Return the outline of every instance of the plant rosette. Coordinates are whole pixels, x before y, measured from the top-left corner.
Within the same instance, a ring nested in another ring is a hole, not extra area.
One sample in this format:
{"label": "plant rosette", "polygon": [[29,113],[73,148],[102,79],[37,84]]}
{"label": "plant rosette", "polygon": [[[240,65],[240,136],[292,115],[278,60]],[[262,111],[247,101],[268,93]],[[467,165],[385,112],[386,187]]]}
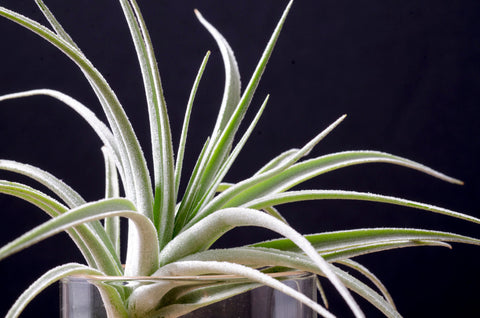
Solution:
{"label": "plant rosette", "polygon": [[[105,78],[74,42],[42,0],[34,1],[50,25],[45,26],[19,13],[0,6],[0,15],[22,26],[46,40],[72,60],[82,72],[102,106],[107,122],[100,120],[90,109],[74,98],[55,90],[37,89],[1,96],[0,101],[43,94],[60,101],[77,113],[88,123],[102,141],[106,175],[105,179],[106,189],[103,200],[87,202],[80,194],[51,173],[27,164],[9,160],[0,160],[0,169],[12,172],[31,178],[49,189],[54,195],[47,194],[27,184],[5,180],[0,180],[0,192],[23,199],[49,214],[52,218],[0,248],[1,260],[60,232],[66,231],[84,256],[86,264],[70,263],[51,269],[37,280],[19,297],[5,317],[17,317],[34,297],[51,284],[71,275],[92,275],[110,277],[144,276],[149,277],[177,276],[238,275],[248,280],[244,283],[231,288],[212,288],[212,297],[223,295],[234,296],[252,284],[260,284],[279,290],[311,308],[324,317],[335,317],[326,307],[267,274],[273,271],[280,272],[294,269],[317,274],[332,284],[357,318],[365,316],[351,293],[358,294],[376,307],[387,317],[400,317],[388,292],[377,278],[353,258],[359,255],[410,246],[448,246],[453,242],[480,245],[479,239],[451,233],[421,229],[389,228],[368,228],[303,235],[289,225],[277,206],[282,204],[313,200],[362,200],[409,207],[441,214],[479,224],[478,218],[428,204],[379,194],[340,190],[292,190],[297,186],[312,178],[340,168],[369,163],[387,163],[414,169],[451,183],[461,182],[414,161],[380,151],[345,151],[304,159],[314,147],[345,119],[345,115],[339,118],[302,147],[288,150],[275,157],[247,179],[231,184],[224,180],[260,118],[268,100],[268,95],[240,137],[238,132],[293,2],[286,7],[246,87],[241,89],[239,71],[233,51],[223,36],[196,10],[197,18],[216,41],[225,66],[225,82],[223,96],[213,130],[205,142],[183,192],[179,190],[188,129],[195,96],[210,54],[206,54],[195,79],[187,105],[180,139],[174,152],[166,104],[151,39],[136,0],[119,0],[130,31],[140,66],[149,116],[153,173],[152,177],[138,139],[121,103]],[[172,292],[196,294],[198,289],[167,284],[130,286],[97,284],[110,317],[174,317],[185,313],[185,306],[173,306]],[[278,234],[281,238],[244,246],[221,249],[211,248],[217,240],[232,229],[246,226],[264,228]],[[126,260],[120,259],[120,218],[128,218]],[[189,305],[189,311],[208,305],[209,301],[201,297]],[[338,264],[365,275],[367,282],[363,282],[343,269]]]}

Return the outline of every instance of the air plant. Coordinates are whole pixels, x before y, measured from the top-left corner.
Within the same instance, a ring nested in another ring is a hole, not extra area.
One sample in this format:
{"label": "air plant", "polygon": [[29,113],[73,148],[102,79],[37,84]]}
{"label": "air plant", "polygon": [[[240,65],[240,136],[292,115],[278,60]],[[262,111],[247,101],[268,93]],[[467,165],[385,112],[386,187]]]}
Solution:
{"label": "air plant", "polygon": [[[364,274],[377,285],[382,286],[374,275],[354,260],[356,256],[400,247],[432,245],[448,246],[451,241],[479,245],[480,240],[456,234],[422,229],[388,228],[369,228],[302,235],[289,225],[277,207],[282,204],[310,200],[363,200],[410,207],[479,223],[477,218],[432,205],[379,194],[338,190],[291,190],[296,186],[319,175],[345,167],[368,163],[388,163],[414,169],[451,183],[461,182],[416,162],[401,157],[378,151],[346,151],[304,159],[316,145],[344,120],[345,116],[339,118],[301,148],[287,150],[271,160],[250,177],[235,183],[228,183],[224,179],[259,120],[268,100],[268,95],[241,137],[237,134],[293,2],[286,7],[246,87],[241,91],[239,71],[232,49],[222,35],[196,11],[197,18],[214,38],[220,50],[225,69],[225,83],[223,97],[213,131],[205,142],[183,192],[180,183],[189,123],[196,93],[210,54],[206,54],[195,79],[186,111],[178,149],[174,151],[166,105],[151,39],[136,0],[119,0],[131,34],[140,66],[148,108],[152,150],[153,174],[151,178],[146,159],[132,126],[119,100],[105,79],[63,28],[42,0],[34,0],[51,26],[45,26],[19,13],[0,6],[0,15],[19,24],[48,41],[73,61],[81,70],[96,95],[108,122],[104,123],[87,107],[73,98],[55,90],[37,89],[1,96],[0,101],[37,95],[46,95],[61,101],[82,117],[91,126],[103,143],[102,151],[106,169],[106,192],[103,199],[87,203],[79,193],[51,174],[34,166],[9,160],[0,160],[0,169],[18,173],[41,183],[54,193],[54,197],[23,183],[0,180],[0,193],[18,197],[38,207],[51,216],[49,220],[0,248],[0,260],[55,234],[66,231],[84,256],[86,264],[70,263],[52,269],[35,281],[18,299],[6,316],[17,317],[31,300],[46,287],[66,276],[84,274],[103,276],[168,276],[223,274],[239,275],[249,280],[281,290],[326,317],[334,317],[326,308],[267,275],[271,270],[284,271],[294,269],[311,272],[327,279],[341,295],[357,318],[365,316],[352,296],[352,291],[370,302],[388,317],[400,317],[387,292],[383,288],[376,290],[340,268],[341,264]],[[173,298],[166,303],[161,296],[174,286],[167,284],[147,286],[100,286],[109,317],[148,317],[177,316],[209,304],[212,299],[203,299],[178,306]],[[281,238],[228,249],[210,248],[222,235],[234,228],[242,226],[263,227],[279,234]],[[120,217],[128,219],[128,241],[125,261],[120,258]],[[229,293],[219,287],[225,298],[239,292],[233,287]]]}

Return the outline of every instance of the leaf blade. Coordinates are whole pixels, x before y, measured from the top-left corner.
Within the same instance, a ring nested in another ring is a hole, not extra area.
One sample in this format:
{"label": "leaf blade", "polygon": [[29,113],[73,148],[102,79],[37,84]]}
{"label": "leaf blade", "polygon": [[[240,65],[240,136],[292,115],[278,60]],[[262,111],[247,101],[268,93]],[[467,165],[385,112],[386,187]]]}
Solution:
{"label": "leaf blade", "polygon": [[[115,257],[115,253],[113,247],[103,231],[103,229],[99,223],[91,222],[93,223],[83,224],[79,225],[73,229],[68,229],[67,232],[79,248],[89,265],[98,268],[108,275],[121,275],[123,271],[121,265],[119,258]],[[65,206],[43,193],[28,186],[22,184],[0,180],[0,192],[6,194],[14,196],[33,204],[41,209],[52,217],[57,217],[69,210]]]}
{"label": "leaf blade", "polygon": [[148,106],[152,151],[154,166],[154,189],[155,199],[153,205],[153,221],[158,230],[160,245],[161,248],[172,238],[176,198],[174,168],[173,149],[170,125],[167,112],[165,99],[152,43],[142,15],[135,0],[120,0],[124,14],[126,18],[135,47],[142,74]]}
{"label": "leaf blade", "polygon": [[146,215],[153,219],[153,195],[151,189],[151,184],[147,167],[140,145],[129,120],[117,97],[102,75],[92,64],[86,57],[67,41],[44,26],[37,22],[27,17],[0,6],[0,15],[24,27],[43,38],[56,47],[78,65],[92,86],[102,105],[115,137],[120,146],[122,164],[125,171],[126,190],[130,198],[136,202],[139,210]]}
{"label": "leaf blade", "polygon": [[461,184],[461,181],[447,176],[430,168],[416,162],[407,159],[382,152],[374,151],[346,151],[326,155],[301,162],[294,165],[269,178],[264,178],[254,177],[235,189],[230,190],[235,193],[229,196],[229,200],[220,207],[240,206],[248,202],[269,194],[284,192],[295,186],[315,177],[338,169],[362,164],[373,163],[386,163],[398,165],[413,169],[433,176],[448,182]]}
{"label": "leaf blade", "polygon": [[248,202],[242,206],[255,209],[260,209],[276,205],[302,201],[317,200],[329,200],[333,199],[346,200],[354,200],[376,202],[402,206],[428,211],[468,221],[473,223],[480,224],[480,219],[468,215],[432,205],[410,200],[389,196],[371,193],[353,191],[337,190],[301,190],[297,191],[288,191],[283,193],[271,194],[249,202]]}
{"label": "leaf blade", "polygon": [[[134,207],[129,200],[116,198],[114,199],[107,199],[89,203],[75,209],[70,210],[46,222],[27,232],[16,239],[0,248],[0,260],[53,235],[57,234],[70,228],[88,222],[115,216],[119,216],[126,217],[133,221],[136,227],[138,239],[135,251],[136,257],[131,259],[137,263],[129,264],[133,273],[142,273],[142,275],[150,275],[158,266],[158,251],[159,251],[157,234],[152,222],[146,217],[134,211]],[[128,272],[126,267],[125,275],[131,275],[132,273]],[[97,249],[98,247],[92,245],[91,249]],[[111,260],[103,260],[106,262]]]}
{"label": "leaf blade", "polygon": [[[18,317],[31,300],[36,297],[39,293],[52,284],[67,276],[84,274],[95,275],[105,275],[100,271],[96,270],[81,264],[69,263],[51,269],[34,282],[29,288],[22,293],[7,313],[6,318],[14,318]],[[112,306],[112,311],[119,315],[115,317],[128,317],[127,313],[120,296],[116,292],[114,288],[105,290],[110,297],[110,302],[108,305]]]}
{"label": "leaf blade", "polygon": [[[304,236],[314,247],[319,253],[325,253],[354,246],[369,245],[373,243],[383,242],[424,241],[430,241],[453,242],[478,245],[480,240],[465,236],[447,232],[436,231],[420,229],[402,228],[361,228],[363,229],[337,231],[306,235]],[[298,247],[292,242],[286,239],[276,239],[257,243],[250,245],[253,247],[259,247],[272,248],[285,251],[299,251]]]}
{"label": "leaf blade", "polygon": [[185,196],[180,207],[179,213],[188,215],[189,211],[184,210],[196,205],[195,199],[202,198],[202,195],[198,196],[199,193],[204,195],[212,186],[212,182],[228,154],[231,148],[235,135],[248,108],[264,71],[267,63],[271,55],[293,1],[290,1],[286,7],[270,38],[265,49],[243,94],[240,99],[236,108],[228,120],[228,122],[220,133],[214,132],[211,139],[202,164],[200,164],[201,170],[190,182],[191,186],[187,187],[191,189]]}
{"label": "leaf blade", "polygon": [[[183,261],[171,263],[160,269],[156,273],[156,275],[198,275],[210,273],[218,273],[238,275],[278,290],[294,298],[308,306],[320,314],[325,317],[333,318],[333,315],[322,307],[316,302],[295,290],[285,285],[273,278],[254,269],[234,263],[207,261]],[[156,316],[160,316],[161,311],[154,313]],[[137,297],[138,299],[142,297]]]}
{"label": "leaf blade", "polygon": [[210,51],[208,51],[205,56],[203,60],[199,69],[192,88],[187,105],[186,112],[185,111],[184,121],[182,125],[182,130],[179,144],[177,154],[177,158],[175,166],[175,191],[178,197],[178,194],[182,170],[186,142],[188,131],[189,123],[193,106],[194,101],[199,84],[202,77],[208,61],[210,55]]}
{"label": "leaf blade", "polygon": [[350,294],[338,279],[332,273],[329,264],[322,258],[319,255],[305,238],[288,225],[274,217],[264,213],[254,210],[242,208],[231,208],[214,212],[174,238],[160,253],[160,266],[173,262],[187,255],[209,248],[213,242],[226,232],[237,226],[255,226],[265,228],[271,230],[289,238],[311,258],[324,273],[342,296],[357,318],[364,315]]}
{"label": "leaf blade", "polygon": [[[189,261],[193,260],[202,261],[233,262],[251,266],[278,266],[311,272],[323,276],[323,273],[314,265],[312,261],[302,254],[263,248],[244,247],[230,249],[210,250],[205,251],[187,256],[181,261]],[[395,318],[401,317],[397,310],[387,301],[375,291],[357,279],[337,267],[333,267],[333,269],[347,287],[361,296],[371,303],[381,311],[388,317]]]}

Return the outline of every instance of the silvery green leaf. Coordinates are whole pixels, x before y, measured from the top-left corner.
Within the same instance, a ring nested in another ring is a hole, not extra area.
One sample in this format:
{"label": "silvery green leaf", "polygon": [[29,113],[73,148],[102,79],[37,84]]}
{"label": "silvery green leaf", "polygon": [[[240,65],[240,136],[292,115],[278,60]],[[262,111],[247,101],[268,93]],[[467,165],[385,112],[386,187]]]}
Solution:
{"label": "silvery green leaf", "polygon": [[227,202],[216,208],[222,208],[232,206],[239,206],[266,195],[286,191],[299,184],[322,174],[346,167],[355,165],[371,163],[388,163],[407,167],[433,176],[448,182],[457,183],[461,183],[461,181],[454,179],[423,165],[407,159],[386,153],[374,151],[346,151],[326,155],[297,163],[275,175],[268,178],[263,178],[260,176],[255,176],[240,183],[230,189],[231,193]]}
{"label": "silvery green leaf", "polygon": [[67,41],[44,26],[33,20],[25,16],[0,6],[0,15],[28,29],[34,33],[40,36],[55,46],[77,64],[89,81],[97,94],[102,105],[106,116],[119,146],[122,165],[125,171],[126,184],[127,184],[126,190],[138,206],[138,210],[153,219],[153,196],[151,188],[151,182],[143,153],[132,127],[117,97],[102,75],[92,64],[87,58]]}
{"label": "silvery green leaf", "polygon": [[480,219],[468,215],[432,205],[414,201],[403,199],[396,197],[382,195],[378,194],[352,191],[334,190],[302,190],[298,191],[290,191],[274,194],[269,194],[246,203],[242,206],[250,208],[259,209],[267,207],[294,202],[314,200],[329,200],[333,199],[344,200],[353,200],[368,201],[403,206],[445,215],[475,223],[480,224]]}
{"label": "silvery green leaf", "polygon": [[[384,244],[391,242],[395,244],[399,241],[402,245],[405,242],[427,242],[432,241],[447,242],[454,242],[466,244],[479,245],[480,240],[466,236],[445,232],[420,229],[400,228],[364,228],[360,229],[336,231],[307,235],[304,236],[314,247],[320,254],[327,254],[336,252],[351,248],[360,248],[364,246],[368,247],[378,243]],[[300,252],[300,250],[296,244],[287,239],[276,239],[253,244],[250,246],[271,248],[279,250]],[[328,256],[329,259],[334,256]]]}
{"label": "silvery green leaf", "polygon": [[385,299],[391,304],[394,309],[396,309],[395,304],[391,295],[385,286],[380,279],[364,266],[357,262],[350,259],[346,259],[336,262],[343,265],[355,270],[360,273],[368,279],[382,294]]}
{"label": "silvery green leaf", "polygon": [[364,315],[345,287],[332,272],[329,264],[322,258],[319,255],[305,238],[288,225],[274,217],[259,211],[241,208],[231,208],[214,212],[174,238],[160,253],[160,266],[166,265],[190,254],[208,249],[218,238],[228,231],[238,226],[253,226],[265,228],[273,231],[289,239],[293,242],[312,260],[331,282],[345,300],[357,318]]}
{"label": "silvery green leaf", "polygon": [[[261,248],[243,247],[230,249],[210,250],[190,255],[181,260],[185,262],[196,260],[201,261],[231,262],[249,265],[255,264],[258,266],[272,266],[272,264],[289,268],[294,268],[315,273],[319,275],[324,275],[308,257],[300,253]],[[334,271],[348,288],[364,298],[390,318],[397,318],[401,317],[393,305],[375,291],[354,277],[336,267],[332,267]]]}
{"label": "silvery green leaf", "polygon": [[181,176],[186,143],[191,113],[197,90],[204,71],[210,55],[210,51],[208,51],[203,60],[196,77],[189,97],[182,127],[182,131],[179,144],[177,153],[177,157],[175,167],[175,192],[178,193],[180,182]]}
{"label": "silvery green leaf", "polygon": [[135,47],[141,70],[146,94],[149,114],[150,133],[152,148],[152,153],[154,165],[154,190],[155,198],[153,208],[153,221],[158,230],[160,245],[161,248],[170,240],[173,232],[176,194],[175,187],[173,148],[170,125],[166,107],[166,103],[152,43],[142,15],[135,0],[119,0],[128,24]]}
{"label": "silvery green leaf", "polygon": [[[120,196],[120,191],[116,166],[111,154],[106,147],[102,147],[102,153],[104,157],[105,169],[105,198],[115,198]],[[116,216],[117,217],[107,218],[105,219],[104,224],[105,231],[107,235],[112,243],[116,253],[117,257],[120,258],[120,217]]]}
{"label": "silvery green leaf", "polygon": [[[119,275],[123,272],[119,258],[115,258],[115,252],[106,234],[97,220],[86,224],[80,224],[74,228],[66,230],[79,248],[90,266],[97,268],[110,275]],[[45,194],[28,186],[22,184],[0,180],[0,193],[12,195],[31,203],[35,205],[52,217],[57,217],[69,209]]]}
{"label": "silvery green leaf", "polygon": [[265,108],[269,98],[269,96],[267,96],[264,101],[253,120],[252,121],[240,140],[232,151],[219,170],[215,179],[212,183],[210,188],[197,203],[197,207],[193,209],[189,216],[193,217],[200,207],[210,201],[217,191],[218,187],[230,169],[243,148],[257,124]]}
{"label": "silvery green leaf", "polygon": [[[65,277],[73,275],[104,275],[102,272],[81,264],[73,263],[69,263],[54,268],[50,270],[38,279],[26,290],[22,294],[16,301],[7,314],[5,318],[14,318],[18,317],[28,304],[42,291],[49,286]],[[121,297],[115,289],[115,288],[107,286],[101,286],[101,292],[106,295],[103,299],[110,317],[127,318],[128,316],[127,312]]]}
{"label": "silvery green leaf", "polygon": [[223,97],[214,130],[214,135],[223,130],[230,119],[240,99],[241,91],[241,87],[240,74],[236,60],[233,51],[228,43],[218,30],[203,17],[198,10],[194,10],[198,19],[214,38],[221,53],[224,65],[225,75],[225,81]]}
{"label": "silvery green leaf", "polygon": [[[134,211],[134,207],[129,200],[116,198],[102,200],[86,204],[77,208],[68,211],[38,226],[22,235],[18,238],[2,247],[0,250],[0,260],[21,250],[37,243],[44,239],[78,225],[108,217],[120,216],[129,218],[135,224],[137,233],[141,233],[138,237],[134,252],[135,257],[131,259],[131,263],[127,263],[125,271],[125,275],[131,275],[130,270],[147,275],[151,274],[158,266],[158,241],[153,223],[146,217]],[[129,243],[131,247],[134,244]],[[93,249],[97,247],[89,247]]]}
{"label": "silvery green leaf", "polygon": [[[293,1],[290,1],[283,13],[271,37],[243,94],[236,108],[230,117],[225,127],[220,133],[212,135],[212,139],[207,148],[202,161],[199,165],[199,172],[191,179],[187,188],[189,191],[185,194],[178,212],[181,216],[182,221],[189,219],[183,215],[190,213],[189,208],[197,205],[194,201],[203,197],[197,195],[204,193],[212,187],[212,183],[231,149],[234,138],[253,97],[255,91],[258,85],[267,63],[270,57]],[[183,227],[185,223],[180,223],[176,222],[175,234],[179,232],[179,228]]]}
{"label": "silvery green leaf", "polygon": [[71,208],[84,204],[85,200],[75,191],[62,181],[51,174],[34,166],[13,161],[0,159],[0,170],[4,170],[14,172],[32,178],[46,187],[54,193],[67,204]]}
{"label": "silvery green leaf", "polygon": [[190,224],[194,223],[208,214],[225,206],[226,203],[247,189],[263,181],[267,181],[275,176],[279,175],[283,171],[291,166],[300,159],[308,154],[313,148],[316,145],[344,120],[346,116],[343,115],[325,129],[300,149],[293,151],[290,155],[290,151],[280,155],[261,169],[262,173],[258,173],[253,176],[230,187],[220,195],[213,199],[195,216]]}
{"label": "silvery green leaf", "polygon": [[[247,278],[252,281],[260,283],[278,290],[294,298],[313,309],[322,316],[331,318],[335,316],[322,307],[317,303],[299,292],[287,286],[275,279],[252,268],[234,263],[209,261],[181,261],[169,264],[159,269],[154,275],[162,276],[166,275],[170,276],[187,275],[200,275],[214,273],[238,275]],[[137,294],[133,299],[135,302],[134,308],[140,310],[142,304],[142,300],[145,300],[144,292],[152,292],[147,286],[145,291]],[[145,311],[145,317],[163,317],[167,314],[163,308],[157,311],[152,313]],[[148,304],[143,308],[148,309],[152,308]],[[169,313],[176,315],[182,314],[179,312]]]}
{"label": "silvery green leaf", "polygon": [[109,128],[89,109],[83,104],[71,97],[58,91],[47,89],[37,89],[17,93],[7,94],[0,97],[0,102],[5,100],[21,98],[40,95],[48,96],[56,99],[62,102],[80,115],[92,128],[101,140],[105,146],[109,148],[115,156],[116,163],[120,170],[122,171],[119,159],[119,151],[117,144],[113,135]]}

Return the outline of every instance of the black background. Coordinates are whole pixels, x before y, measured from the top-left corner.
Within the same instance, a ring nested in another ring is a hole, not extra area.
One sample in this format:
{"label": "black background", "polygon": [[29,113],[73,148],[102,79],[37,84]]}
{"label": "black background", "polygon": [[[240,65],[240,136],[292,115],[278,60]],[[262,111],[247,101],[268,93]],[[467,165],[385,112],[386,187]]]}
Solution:
{"label": "black background", "polygon": [[[386,0],[353,1],[349,0],[298,0],[293,7],[247,117],[251,118],[267,93],[272,96],[258,127],[228,177],[233,182],[246,177],[279,152],[302,145],[343,113],[348,114],[347,120],[317,147],[312,155],[352,149],[382,150],[418,161],[465,181],[465,186],[451,185],[403,168],[384,165],[365,165],[325,174],[303,187],[370,191],[424,201],[480,217],[476,199],[480,189],[478,174],[479,127],[477,119],[480,55],[480,3],[476,0],[438,0],[434,1]],[[213,40],[194,17],[193,8],[198,8],[226,37],[236,54],[245,86],[286,3],[278,0],[232,1],[140,1],[156,50],[171,119],[174,141],[178,140],[184,109],[195,74],[206,50],[213,52],[199,91],[193,114],[185,170],[189,172],[204,140],[211,130],[222,94],[224,76],[219,52]],[[45,96],[1,103],[0,108],[0,157],[36,165],[58,176],[90,200],[100,199],[103,193],[103,161],[99,149],[101,144],[89,127],[74,113],[56,101]],[[379,276],[390,290],[401,313],[406,317],[478,317],[479,248],[455,244],[453,250],[435,247],[397,250],[358,259]],[[114,1],[73,1],[47,0],[47,4],[85,53],[103,73],[118,95],[131,119],[148,157],[149,140],[146,108],[136,60],[119,4]],[[101,115],[101,109],[81,73],[71,61],[41,39],[11,22],[0,19],[0,94],[36,88],[53,88],[73,96]],[[281,208],[290,223],[302,233],[376,226],[419,227],[458,232],[479,237],[478,225],[418,211],[375,204],[352,202],[310,202]],[[53,266],[72,261],[81,261],[80,255],[65,235],[60,235],[0,262],[1,284],[0,315],[5,313],[14,300],[34,279]],[[0,245],[47,219],[42,212],[19,200],[1,195]],[[52,286],[27,308],[24,317],[56,317],[58,290]],[[236,245],[271,237],[264,230],[233,230],[218,245]],[[0,4],[45,23],[32,0],[7,0]],[[341,318],[351,315],[331,293],[332,309]],[[362,305],[369,318],[382,316],[363,301]],[[0,178],[26,181],[11,174],[1,173]]]}

